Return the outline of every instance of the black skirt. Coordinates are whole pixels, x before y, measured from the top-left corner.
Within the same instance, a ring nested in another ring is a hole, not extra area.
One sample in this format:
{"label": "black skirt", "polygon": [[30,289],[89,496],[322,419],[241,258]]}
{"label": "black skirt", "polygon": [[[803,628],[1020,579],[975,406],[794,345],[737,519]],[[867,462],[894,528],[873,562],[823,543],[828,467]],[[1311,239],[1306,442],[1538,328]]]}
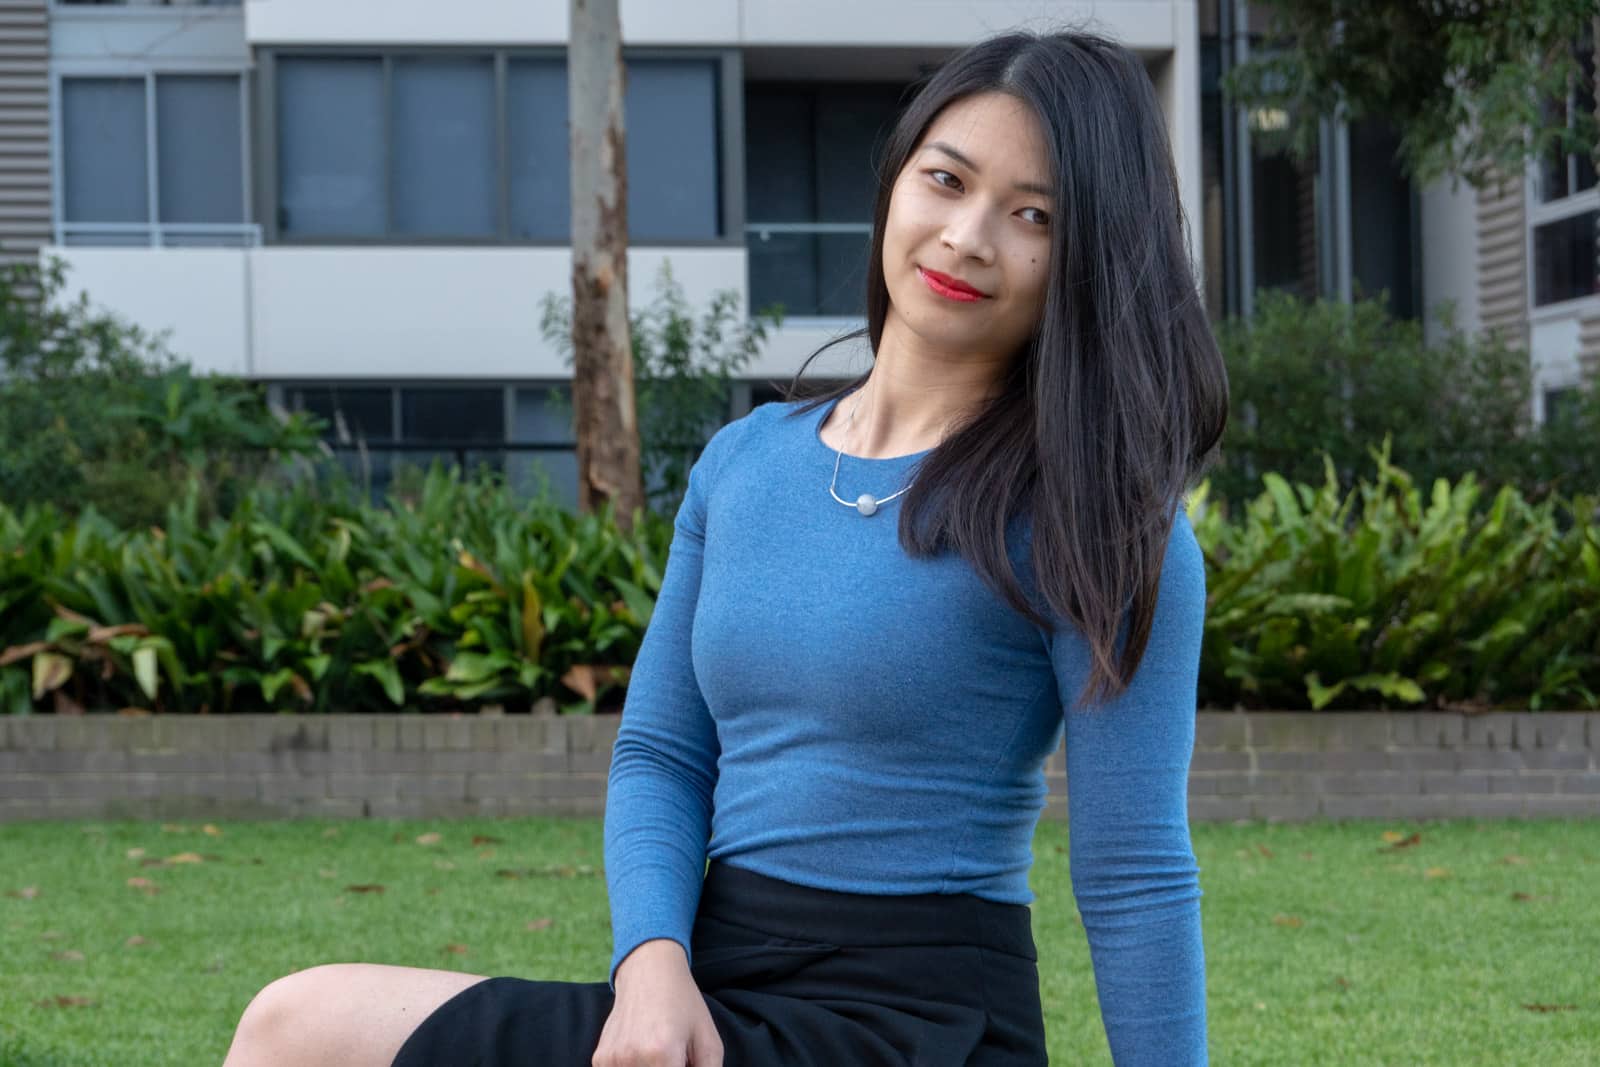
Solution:
{"label": "black skirt", "polygon": [[[1030,911],[1026,906],[999,903],[964,894],[880,896],[816,890],[714,862],[707,873],[692,934],[692,971],[724,1044],[726,1067],[1034,1067],[1047,1061]],[[607,984],[539,981],[496,976],[475,984],[444,1003],[407,1039],[393,1067],[588,1067],[614,999]]]}

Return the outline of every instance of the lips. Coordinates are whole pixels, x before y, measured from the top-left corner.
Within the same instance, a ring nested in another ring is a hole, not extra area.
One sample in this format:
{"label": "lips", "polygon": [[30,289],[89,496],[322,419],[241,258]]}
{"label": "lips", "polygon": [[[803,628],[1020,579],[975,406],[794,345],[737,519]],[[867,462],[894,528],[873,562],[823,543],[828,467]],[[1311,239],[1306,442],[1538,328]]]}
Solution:
{"label": "lips", "polygon": [[975,300],[985,298],[987,294],[966,283],[947,275],[919,266],[917,269],[924,279],[935,291],[947,296],[958,299]]}

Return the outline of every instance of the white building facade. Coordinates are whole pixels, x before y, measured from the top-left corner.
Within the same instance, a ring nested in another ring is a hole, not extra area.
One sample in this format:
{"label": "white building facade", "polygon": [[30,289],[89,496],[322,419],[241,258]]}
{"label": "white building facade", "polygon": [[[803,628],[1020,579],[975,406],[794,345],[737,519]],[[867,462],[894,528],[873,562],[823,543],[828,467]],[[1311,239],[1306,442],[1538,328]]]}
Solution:
{"label": "white building facade", "polygon": [[[548,398],[571,376],[563,357],[539,335],[540,298],[569,291],[565,49],[567,0],[275,0],[97,3],[0,0],[0,24],[16,41],[0,48],[0,157],[0,255],[60,255],[72,288],[152,329],[169,330],[169,347],[197,368],[265,381],[284,406],[313,410],[363,434],[376,453],[465,455],[546,470],[569,497],[575,482],[568,419]],[[783,303],[787,317],[729,398],[732,417],[771,397],[821,343],[859,324],[872,195],[871,153],[911,84],[959,48],[1000,29],[1086,26],[1120,39],[1144,59],[1164,108],[1198,267],[1214,318],[1246,311],[1256,288],[1278,286],[1335,296],[1386,288],[1397,313],[1417,316],[1441,298],[1456,301],[1466,326],[1521,329],[1545,393],[1571,384],[1600,354],[1594,232],[1600,201],[1592,170],[1564,160],[1564,186],[1536,170],[1496,199],[1441,187],[1418,191],[1395,173],[1387,131],[1329,126],[1319,163],[1297,167],[1272,146],[1272,116],[1225,113],[1216,78],[1249,50],[1260,16],[1223,0],[622,0],[629,175],[630,301],[643,306],[664,260],[697,307],[718,289],[739,291],[748,309]],[[819,378],[859,373],[867,354],[834,349],[812,365]]]}

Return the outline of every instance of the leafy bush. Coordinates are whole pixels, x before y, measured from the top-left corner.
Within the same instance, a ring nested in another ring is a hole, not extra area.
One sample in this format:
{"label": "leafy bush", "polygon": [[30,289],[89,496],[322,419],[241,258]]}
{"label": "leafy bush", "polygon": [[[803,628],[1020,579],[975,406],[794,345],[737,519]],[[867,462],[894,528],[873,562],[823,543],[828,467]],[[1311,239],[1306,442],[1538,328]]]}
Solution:
{"label": "leafy bush", "polygon": [[1391,439],[1393,461],[1425,486],[1440,477],[1456,480],[1471,471],[1485,487],[1514,486],[1533,501],[1555,492],[1600,493],[1600,395],[1588,389],[1572,418],[1536,430],[1530,426],[1531,375],[1526,355],[1493,338],[1477,339],[1455,328],[1452,307],[1443,304],[1437,315],[1445,336],[1436,344],[1426,344],[1421,323],[1390,317],[1382,300],[1307,302],[1287,293],[1262,291],[1253,319],[1224,322],[1218,333],[1228,367],[1233,414],[1223,441],[1222,464],[1212,473],[1213,494],[1236,508],[1258,492],[1263,472],[1272,471],[1291,481],[1320,482],[1325,452],[1342,482],[1354,481],[1372,442]]}
{"label": "leafy bush", "polygon": [[202,518],[196,481],[158,527],[121,530],[91,508],[69,522],[48,505],[31,505],[20,514],[0,505],[0,543],[16,547],[0,556],[0,700],[15,713],[46,701],[58,711],[131,707],[170,712],[453,710],[468,704],[498,703],[519,711],[546,697],[569,711],[615,708],[652,610],[671,536],[671,522],[648,513],[632,535],[619,532],[609,512],[580,516],[539,497],[517,502],[492,481],[465,482],[435,464],[415,502],[391,499],[392,507],[372,508],[308,487],[263,487],[244,498],[229,521]]}
{"label": "leafy bush", "polygon": [[[227,521],[201,516],[198,481],[170,506],[162,526],[120,529],[91,507],[71,521],[46,504],[0,513],[0,708],[10,711],[143,708],[166,712],[456,710],[494,704],[519,712],[545,701],[570,712],[618,709],[660,585],[672,533],[671,520],[650,510],[631,534],[619,531],[609,510],[582,516],[540,497],[518,501],[493,481],[465,481],[435,464],[417,493],[377,508],[309,486],[253,490]],[[1482,508],[1477,480],[1436,481],[1426,495],[1388,459],[1388,442],[1377,457],[1379,475],[1342,495],[1330,459],[1320,489],[1265,475],[1265,491],[1232,523],[1200,487],[1189,508],[1207,562],[1209,607],[1199,692],[1206,706],[1455,708],[1596,706],[1600,683],[1600,526],[1594,497],[1529,505],[1509,486]]]}
{"label": "leafy bush", "polygon": [[[727,418],[732,375],[757,355],[769,329],[782,324],[782,307],[766,308],[747,320],[742,315],[743,300],[737,290],[718,290],[697,321],[668,261],[664,260],[658,273],[652,303],[629,314],[642,473],[649,505],[663,512],[674,512],[687,483],[689,469],[707,440]],[[568,366],[572,366],[571,299],[547,293],[542,302],[541,329],[543,337],[564,354]]]}
{"label": "leafy bush", "polygon": [[1208,562],[1208,613],[1201,672],[1202,702],[1270,708],[1383,708],[1600,707],[1600,536],[1595,497],[1577,497],[1570,505],[1553,496],[1533,507],[1511,486],[1500,488],[1485,511],[1477,506],[1482,490],[1470,474],[1454,485],[1438,478],[1426,495],[1389,459],[1390,441],[1374,452],[1378,477],[1341,496],[1332,459],[1325,456],[1325,479],[1320,490],[1267,473],[1266,488],[1236,524],[1206,505],[1206,486],[1191,500],[1190,513]]}
{"label": "leafy bush", "polygon": [[60,259],[43,267],[27,264],[0,267],[0,441],[0,499],[18,509],[31,503],[49,504],[69,516],[89,506],[123,526],[158,522],[175,491],[193,477],[203,487],[202,506],[210,514],[226,515],[247,487],[281,470],[284,457],[313,455],[317,448],[317,427],[304,416],[274,417],[266,404],[263,385],[227,377],[196,377],[165,349],[164,340],[114,316],[92,308],[86,294],[71,302],[61,297],[65,277]]}

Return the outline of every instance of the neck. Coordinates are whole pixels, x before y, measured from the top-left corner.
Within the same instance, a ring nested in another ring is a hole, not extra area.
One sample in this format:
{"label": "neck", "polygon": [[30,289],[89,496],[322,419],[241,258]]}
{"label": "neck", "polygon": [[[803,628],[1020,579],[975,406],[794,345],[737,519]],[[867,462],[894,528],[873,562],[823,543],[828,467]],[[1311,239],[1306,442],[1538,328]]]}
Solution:
{"label": "neck", "polygon": [[978,405],[998,392],[1007,361],[999,357],[945,351],[928,347],[890,316],[886,322],[868,382],[841,403],[847,408],[860,402],[849,433],[849,451],[856,455],[887,456],[910,454],[937,446],[955,424],[972,413]]}

